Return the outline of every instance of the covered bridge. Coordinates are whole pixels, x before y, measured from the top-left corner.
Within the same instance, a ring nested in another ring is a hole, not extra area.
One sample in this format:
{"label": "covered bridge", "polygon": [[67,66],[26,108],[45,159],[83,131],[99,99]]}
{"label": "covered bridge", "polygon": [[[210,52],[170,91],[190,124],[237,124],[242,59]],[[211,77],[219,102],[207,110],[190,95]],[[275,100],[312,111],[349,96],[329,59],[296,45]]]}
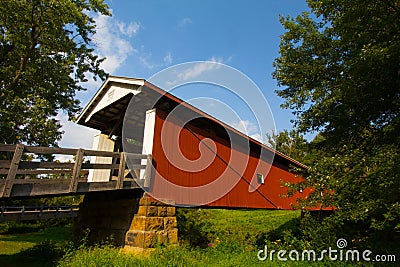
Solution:
{"label": "covered bridge", "polygon": [[[127,162],[133,164],[135,160],[129,160],[129,153],[151,154],[152,158],[152,170],[149,181],[144,181],[144,170],[135,170],[131,168],[129,175],[143,185],[148,193],[158,199],[169,199],[178,205],[187,206],[199,205],[210,207],[239,208],[291,209],[297,198],[304,196],[299,193],[291,197],[282,197],[287,193],[286,182],[297,182],[302,180],[290,171],[291,166],[305,168],[306,166],[249,137],[235,129],[143,79],[109,76],[83,111],[78,120],[78,124],[102,131],[94,140],[93,149],[102,150],[127,152]],[[109,180],[109,171],[95,169],[89,176],[89,182]],[[93,158],[94,161],[101,162],[102,158]]]}

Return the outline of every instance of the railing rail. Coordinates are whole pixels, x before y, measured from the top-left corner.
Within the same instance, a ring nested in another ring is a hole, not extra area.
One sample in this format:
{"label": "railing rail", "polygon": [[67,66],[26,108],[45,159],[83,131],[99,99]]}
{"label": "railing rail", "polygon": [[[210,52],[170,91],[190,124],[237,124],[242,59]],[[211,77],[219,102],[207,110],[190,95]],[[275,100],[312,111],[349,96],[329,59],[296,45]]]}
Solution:
{"label": "railing rail", "polygon": [[79,205],[70,205],[66,206],[0,206],[0,222],[11,221],[29,220],[46,219],[76,217],[79,210]]}
{"label": "railing rail", "polygon": [[[137,174],[143,169],[145,170],[145,180],[143,184],[149,184],[152,156],[148,155],[119,152],[101,151],[84,149],[26,146],[22,144],[12,145],[0,144],[0,153],[5,154],[5,152],[13,153],[11,159],[0,160],[0,198],[4,198],[12,196],[13,185],[30,184],[51,183],[57,181],[64,183],[69,182],[67,190],[63,188],[60,193],[77,193],[79,183],[87,182],[88,175],[90,169],[109,169],[111,173],[109,182],[115,183],[115,189],[120,189],[124,188],[124,181],[130,180],[126,176],[131,172],[133,178],[139,178]],[[27,160],[27,155],[31,154],[38,155],[71,155],[75,157],[71,162],[47,161]],[[99,163],[91,163],[85,160],[85,156],[112,157],[111,164]],[[132,169],[127,170],[126,162],[127,156],[129,160],[136,159],[147,159],[145,164],[130,164],[128,166]],[[31,194],[28,195],[37,195],[38,192]],[[102,182],[92,182],[96,184]]]}

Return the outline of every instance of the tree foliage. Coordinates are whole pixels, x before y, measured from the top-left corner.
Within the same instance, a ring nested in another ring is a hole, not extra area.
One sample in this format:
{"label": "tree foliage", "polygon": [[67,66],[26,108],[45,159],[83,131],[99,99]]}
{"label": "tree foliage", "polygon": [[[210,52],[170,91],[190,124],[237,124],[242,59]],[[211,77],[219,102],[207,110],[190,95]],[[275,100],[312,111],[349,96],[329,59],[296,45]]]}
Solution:
{"label": "tree foliage", "polygon": [[295,126],[299,132],[320,132],[323,137],[314,147],[310,169],[306,175],[306,184],[315,191],[302,205],[315,206],[335,207],[336,211],[328,220],[334,221],[328,231],[331,236],[341,232],[346,225],[354,225],[351,232],[355,235],[371,236],[380,233],[392,233],[400,228],[400,200],[399,196],[400,184],[399,174],[400,142],[400,55],[400,0],[356,0],[352,1],[336,0],[307,0],[311,13],[304,13],[294,18],[288,17],[280,19],[286,31],[281,37],[280,56],[274,63],[274,75],[282,89],[276,93],[285,99],[283,107],[293,109],[296,116]]}
{"label": "tree foliage", "polygon": [[276,150],[300,162],[305,162],[307,155],[308,145],[307,141],[300,133],[293,130],[287,131],[289,130],[285,130],[277,134],[275,133],[267,134],[267,144],[272,147]]}
{"label": "tree foliage", "polygon": [[90,16],[97,12],[106,15],[110,15],[107,5],[101,0],[10,0],[0,2],[0,133],[1,143],[13,144],[22,142],[33,145],[55,145],[61,137],[60,124],[55,118],[59,111],[64,110],[72,118],[79,109],[79,101],[74,97],[77,91],[84,90],[81,83],[87,81],[86,74],[91,73],[94,78],[105,78],[105,73],[100,67],[100,63],[104,60],[95,55],[91,39],[95,31],[95,20]]}

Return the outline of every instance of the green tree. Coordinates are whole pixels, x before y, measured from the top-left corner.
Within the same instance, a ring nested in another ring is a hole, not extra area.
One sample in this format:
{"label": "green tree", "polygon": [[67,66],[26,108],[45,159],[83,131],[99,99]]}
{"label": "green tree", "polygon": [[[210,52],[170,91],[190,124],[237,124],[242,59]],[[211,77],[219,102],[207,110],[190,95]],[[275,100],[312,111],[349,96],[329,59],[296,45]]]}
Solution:
{"label": "green tree", "polygon": [[60,124],[54,117],[62,110],[68,113],[70,120],[79,109],[79,102],[75,97],[76,91],[83,90],[82,83],[87,81],[86,74],[91,74],[95,79],[99,78],[104,79],[106,74],[100,67],[100,63],[104,60],[95,55],[91,39],[95,31],[95,22],[91,15],[98,13],[106,15],[110,15],[107,5],[101,0],[9,0],[0,2],[0,142],[9,144],[22,143],[47,146],[56,144],[61,137]]}
{"label": "green tree", "polygon": [[307,152],[308,146],[307,140],[300,133],[293,130],[287,131],[289,130],[285,130],[277,134],[273,133],[271,134],[267,133],[267,144],[272,147],[276,150],[300,162],[304,162],[308,154]]}
{"label": "green tree", "polygon": [[307,0],[311,13],[304,13],[294,18],[288,17],[280,19],[286,31],[281,37],[280,56],[274,63],[275,70],[273,74],[282,88],[276,93],[285,99],[283,107],[293,109],[297,118],[295,124],[297,130],[302,133],[319,131],[323,137],[316,143],[312,163],[306,177],[306,185],[315,190],[301,205],[306,206],[328,206],[337,208],[332,216],[325,218],[323,223],[308,229],[311,235],[317,236],[316,231],[326,232],[322,239],[328,237],[333,238],[349,235],[353,240],[366,241],[375,236],[388,238],[400,228],[400,181],[399,177],[400,165],[400,115],[400,1],[396,0]]}

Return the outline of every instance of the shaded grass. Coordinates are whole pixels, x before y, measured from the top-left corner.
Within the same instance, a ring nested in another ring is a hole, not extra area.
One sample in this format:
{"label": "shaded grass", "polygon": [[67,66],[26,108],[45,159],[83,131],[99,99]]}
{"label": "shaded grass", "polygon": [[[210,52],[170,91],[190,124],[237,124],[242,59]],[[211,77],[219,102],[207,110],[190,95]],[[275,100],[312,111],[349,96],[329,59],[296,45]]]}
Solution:
{"label": "shaded grass", "polygon": [[[4,234],[0,235],[0,266],[22,266],[24,267],[29,266],[54,266],[54,259],[61,257],[63,247],[67,244],[71,237],[72,230],[71,226],[60,227],[52,227],[40,230],[36,232],[17,234],[16,233],[10,234]],[[23,225],[20,226],[25,229]]]}

